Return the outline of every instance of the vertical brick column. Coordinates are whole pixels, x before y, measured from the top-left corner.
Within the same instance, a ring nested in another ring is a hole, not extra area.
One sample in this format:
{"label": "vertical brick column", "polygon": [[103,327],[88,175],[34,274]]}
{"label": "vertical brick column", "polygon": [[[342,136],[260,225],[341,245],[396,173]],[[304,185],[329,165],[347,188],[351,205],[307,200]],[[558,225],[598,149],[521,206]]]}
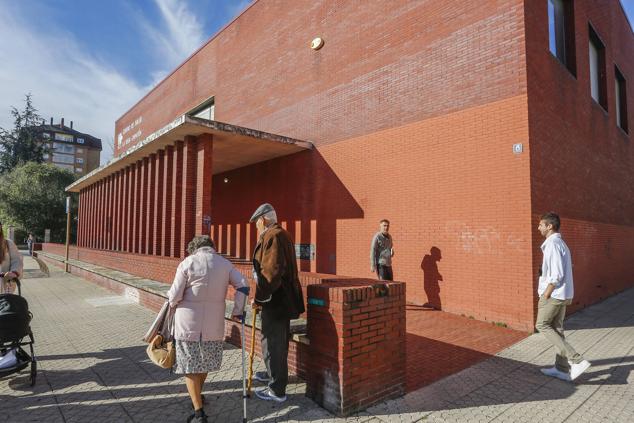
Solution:
{"label": "vertical brick column", "polygon": [[401,282],[379,283],[369,279],[341,279],[308,286],[308,336],[310,340],[310,364],[307,377],[307,395],[328,410],[339,415],[348,415],[390,398],[401,396],[405,393],[406,372],[405,341],[405,284]]}
{"label": "vertical brick column", "polygon": [[164,150],[160,150],[157,154],[155,164],[154,195],[155,209],[152,232],[154,237],[153,240],[152,251],[154,255],[163,255],[163,244],[162,229],[164,193],[164,186],[165,182],[164,177]]}
{"label": "vertical brick column", "polygon": [[97,245],[98,249],[104,249],[104,226],[105,214],[104,210],[105,206],[105,196],[104,181],[103,179],[98,182],[98,186],[97,190],[98,194],[98,207],[97,214],[98,222]]}
{"label": "vertical brick column", "polygon": [[171,244],[170,251],[172,257],[180,257],[180,252],[184,249],[181,245],[181,228],[183,224],[182,217],[182,210],[183,172],[183,141],[178,141],[175,146],[173,159],[172,184],[172,196],[171,229]]}
{"label": "vertical brick column", "polygon": [[113,187],[114,175],[109,175],[106,179],[107,198],[106,211],[106,219],[105,226],[106,224],[105,241],[105,249],[112,250],[113,218]]}
{"label": "vertical brick column", "polygon": [[174,146],[169,146],[165,148],[164,167],[164,184],[162,185],[163,195],[162,237],[162,256],[171,256],[172,216],[173,183],[173,174]]}
{"label": "vertical brick column", "polygon": [[91,186],[91,211],[89,232],[90,234],[90,248],[97,248],[97,231],[98,227],[97,225],[98,203],[97,190],[98,186],[98,182]]}
{"label": "vertical brick column", "polygon": [[115,247],[117,251],[123,251],[122,232],[123,225],[124,195],[124,176],[125,170],[123,169],[117,172],[117,179],[118,183],[117,190],[117,219],[116,240]]}
{"label": "vertical brick column", "polygon": [[110,235],[110,249],[116,252],[117,246],[117,212],[119,209],[119,199],[118,195],[119,193],[117,189],[119,185],[119,181],[117,177],[119,175],[119,171],[112,174],[112,232]]}
{"label": "vertical brick column", "polygon": [[86,217],[85,228],[86,228],[85,233],[85,246],[92,249],[92,227],[93,229],[92,213],[94,212],[94,208],[93,197],[92,193],[94,185],[90,185],[86,190],[86,195],[88,200],[87,203]]}
{"label": "vertical brick column", "polygon": [[210,234],[210,226],[205,225],[204,221],[205,216],[211,217],[211,199],[212,189],[213,167],[212,163],[213,157],[213,136],[210,134],[203,134],[197,137],[196,148],[197,157],[196,162],[197,169],[196,172],[196,204],[195,208],[196,212],[195,231],[196,235],[206,234]]}
{"label": "vertical brick column", "polygon": [[134,193],[133,227],[133,231],[132,248],[131,252],[136,253],[140,252],[139,244],[140,238],[140,214],[142,213],[141,208],[141,192],[142,170],[142,161],[138,161],[136,162],[134,179],[132,183],[132,189]]}
{"label": "vertical brick column", "polygon": [[148,161],[148,179],[146,187],[146,210],[144,213],[146,217],[146,225],[144,242],[145,244],[145,253],[150,255],[154,253],[154,228],[155,210],[156,206],[155,201],[156,177],[156,168],[157,164],[156,159],[156,154],[150,154]]}
{"label": "vertical brick column", "polygon": [[76,244],[77,246],[81,246],[81,237],[83,233],[82,222],[83,224],[81,216],[84,207],[83,203],[82,192],[81,189],[78,195],[77,224],[77,235]]}
{"label": "vertical brick column", "polygon": [[183,223],[181,227],[181,246],[179,252],[179,257],[185,257],[185,246],[193,237],[195,233],[196,213],[196,185],[197,181],[196,177],[197,171],[197,145],[196,138],[191,136],[186,136],[184,141],[183,150],[183,182],[182,186],[181,215]]}
{"label": "vertical brick column", "polygon": [[140,229],[139,234],[139,246],[138,252],[142,254],[146,254],[147,225],[148,215],[148,194],[149,178],[148,174],[149,168],[149,159],[146,157],[141,160],[141,172],[140,195],[141,201],[140,199],[139,220]]}
{"label": "vertical brick column", "polygon": [[131,244],[130,240],[132,232],[132,227],[131,216],[133,205],[133,200],[131,194],[131,190],[130,186],[133,175],[132,166],[127,166],[125,170],[124,185],[124,202],[125,206],[124,217],[124,230],[123,235],[124,247],[124,251],[129,252]]}

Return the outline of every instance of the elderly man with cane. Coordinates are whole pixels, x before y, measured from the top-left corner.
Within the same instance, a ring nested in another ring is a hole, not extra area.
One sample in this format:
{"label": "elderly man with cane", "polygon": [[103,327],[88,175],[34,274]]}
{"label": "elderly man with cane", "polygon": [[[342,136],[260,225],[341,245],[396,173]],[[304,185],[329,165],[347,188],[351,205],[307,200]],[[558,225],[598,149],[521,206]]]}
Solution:
{"label": "elderly man with cane", "polygon": [[269,401],[282,402],[286,401],[286,389],[288,382],[288,351],[290,336],[290,320],[299,317],[305,310],[301,286],[299,282],[294,244],[289,233],[278,224],[276,212],[270,204],[266,203],[259,206],[252,216],[249,222],[255,222],[259,233],[259,238],[253,254],[253,271],[256,282],[256,290],[254,308],[261,310],[261,340],[262,354],[266,367],[266,372],[256,372],[253,379],[267,383],[267,387],[255,391],[258,398]]}

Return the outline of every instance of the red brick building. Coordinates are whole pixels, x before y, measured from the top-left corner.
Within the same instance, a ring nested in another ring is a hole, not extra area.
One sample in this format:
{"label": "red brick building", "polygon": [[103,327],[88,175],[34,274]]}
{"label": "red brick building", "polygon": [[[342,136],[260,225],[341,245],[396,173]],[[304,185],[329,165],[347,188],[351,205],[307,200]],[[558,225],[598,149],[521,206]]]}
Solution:
{"label": "red brick building", "polygon": [[[536,276],[541,257],[537,220],[540,213],[555,209],[563,218],[562,231],[573,252],[577,309],[634,284],[631,254],[634,249],[634,156],[631,133],[634,71],[634,35],[618,0],[393,1],[375,2],[305,1],[282,2],[257,0],[116,121],[115,159],[68,188],[80,194],[78,249],[83,259],[168,283],[187,242],[196,233],[211,232],[222,253],[248,260],[255,242],[255,228],[246,221],[262,201],[273,203],[283,224],[295,236],[302,271],[370,278],[369,245],[381,218],[389,218],[395,245],[394,277],[407,283],[407,301],[422,304],[431,300],[445,310],[530,330],[534,322]],[[310,48],[315,37],[324,40],[321,49]]]}

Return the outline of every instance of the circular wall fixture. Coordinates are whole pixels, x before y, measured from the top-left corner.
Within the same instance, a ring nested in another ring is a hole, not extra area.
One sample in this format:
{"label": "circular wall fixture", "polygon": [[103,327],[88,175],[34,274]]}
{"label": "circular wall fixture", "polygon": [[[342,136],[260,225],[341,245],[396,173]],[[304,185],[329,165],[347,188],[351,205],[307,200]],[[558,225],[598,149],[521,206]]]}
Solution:
{"label": "circular wall fixture", "polygon": [[316,50],[318,50],[323,47],[324,43],[324,41],[322,38],[318,37],[317,37],[312,40],[310,45],[311,49]]}
{"label": "circular wall fixture", "polygon": [[226,176],[223,181],[224,183],[228,183],[229,181],[229,180]]}

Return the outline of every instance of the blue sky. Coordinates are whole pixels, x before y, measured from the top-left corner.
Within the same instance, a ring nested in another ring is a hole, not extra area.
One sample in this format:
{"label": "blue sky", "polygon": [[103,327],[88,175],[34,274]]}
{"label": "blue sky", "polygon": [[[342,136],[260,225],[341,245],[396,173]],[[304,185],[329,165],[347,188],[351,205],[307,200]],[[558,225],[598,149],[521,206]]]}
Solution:
{"label": "blue sky", "polygon": [[[0,0],[0,113],[0,126],[10,128],[12,124],[9,114],[11,105],[22,109],[24,93],[31,92],[36,106],[44,118],[54,117],[56,123],[63,116],[67,122],[73,119],[76,129],[98,136],[103,142],[102,163],[111,158],[114,121],[127,110],[165,76],[250,4],[249,0]],[[634,0],[621,0],[630,20],[634,25]]]}
{"label": "blue sky", "polygon": [[10,128],[12,124],[9,114],[11,105],[22,109],[24,94],[31,92],[35,105],[44,119],[53,117],[56,123],[64,116],[66,124],[72,120],[76,129],[98,136],[103,142],[102,163],[111,158],[114,121],[186,58],[248,6],[249,0],[0,0],[0,122],[0,126]]}

